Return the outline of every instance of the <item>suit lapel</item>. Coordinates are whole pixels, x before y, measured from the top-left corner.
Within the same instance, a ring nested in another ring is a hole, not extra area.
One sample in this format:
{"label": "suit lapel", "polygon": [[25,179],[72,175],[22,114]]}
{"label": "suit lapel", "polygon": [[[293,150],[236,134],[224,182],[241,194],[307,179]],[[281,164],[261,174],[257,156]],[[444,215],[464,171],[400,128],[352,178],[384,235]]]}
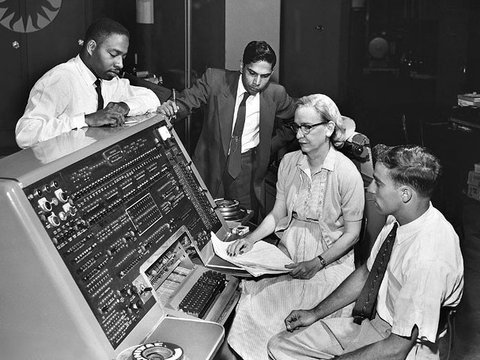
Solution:
{"label": "suit lapel", "polygon": [[[271,143],[271,139],[273,128],[275,115],[274,112],[274,108],[271,103],[270,104],[265,96],[265,93],[266,89],[260,93],[260,109],[259,132],[259,149],[261,154],[270,154],[270,150],[269,147]],[[260,159],[260,156],[256,157]]]}
{"label": "suit lapel", "polygon": [[227,155],[232,129],[233,119],[235,104],[238,81],[240,73],[236,73],[234,76],[227,78],[227,85],[223,93],[219,94],[217,103],[219,124],[223,148],[225,155]]}

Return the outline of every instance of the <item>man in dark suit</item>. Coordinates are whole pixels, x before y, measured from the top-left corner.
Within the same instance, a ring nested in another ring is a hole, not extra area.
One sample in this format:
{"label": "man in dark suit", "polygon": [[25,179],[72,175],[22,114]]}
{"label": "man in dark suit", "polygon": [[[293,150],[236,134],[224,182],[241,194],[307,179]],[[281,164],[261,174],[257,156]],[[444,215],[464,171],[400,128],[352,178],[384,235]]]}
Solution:
{"label": "man in dark suit", "polygon": [[[194,109],[204,105],[206,109],[206,116],[193,158],[195,164],[213,197],[221,197],[238,200],[243,207],[264,213],[265,201],[265,177],[272,151],[276,151],[283,145],[294,138],[294,134],[282,128],[274,138],[274,128],[275,118],[286,120],[293,118],[296,106],[295,100],[288,95],[283,86],[269,82],[277,60],[274,50],[265,41],[252,41],[245,48],[239,71],[233,71],[209,68],[190,88],[184,90],[177,99],[166,102],[159,109],[160,113],[180,119],[186,116]],[[242,153],[236,154],[240,148]]]}

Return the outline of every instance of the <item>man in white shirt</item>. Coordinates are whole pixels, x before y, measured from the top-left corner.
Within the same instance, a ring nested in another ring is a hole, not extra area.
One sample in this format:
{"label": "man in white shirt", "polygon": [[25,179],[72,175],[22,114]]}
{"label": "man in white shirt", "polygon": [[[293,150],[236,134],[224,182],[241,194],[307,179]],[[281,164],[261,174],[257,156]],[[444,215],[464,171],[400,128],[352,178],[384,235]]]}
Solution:
{"label": "man in white shirt", "polygon": [[102,18],[91,24],[86,33],[83,46],[79,55],[72,59],[55,67],[42,76],[32,88],[24,114],[17,123],[16,130],[16,140],[18,145],[23,148],[29,147],[38,142],[46,140],[71,130],[89,126],[93,127],[104,126],[122,126],[126,115],[133,116],[155,111],[160,104],[159,98],[150,90],[142,87],[131,86],[127,79],[118,78],[123,66],[123,62],[129,48],[129,33],[127,29],[117,22],[107,18]]}
{"label": "man in white shirt", "polygon": [[[390,217],[378,237],[367,263],[355,270],[334,292],[311,310],[293,310],[285,320],[286,330],[270,339],[267,350],[274,360],[300,359],[439,359],[438,344],[439,317],[443,308],[457,306],[463,293],[463,261],[459,245],[459,239],[452,226],[429,201],[440,172],[439,160],[422,147],[409,145],[392,147],[378,145],[374,150],[376,157],[374,180],[368,189],[375,195],[375,203],[379,212]],[[326,316],[357,300],[352,317],[322,319]],[[387,263],[386,272],[377,271],[383,264]],[[387,249],[390,244],[391,255],[388,261]]]}
{"label": "man in white shirt", "polygon": [[[209,68],[192,86],[181,93],[176,102],[167,101],[159,108],[159,112],[169,116],[176,115],[177,119],[185,117],[194,109],[205,106],[206,112],[202,129],[193,158],[195,165],[213,196],[238,200],[243,208],[264,211],[265,201],[265,176],[269,163],[271,153],[276,151],[283,145],[294,139],[295,134],[285,126],[275,131],[275,118],[286,120],[293,118],[296,107],[296,101],[288,95],[283,86],[269,82],[276,63],[276,54],[269,44],[263,41],[251,41],[244,50],[239,71]],[[239,113],[243,113],[244,125],[240,136],[235,134],[235,127]],[[232,161],[231,154],[241,147],[241,158]],[[238,162],[239,174],[230,171],[231,162]],[[243,103],[244,111],[239,111]]]}

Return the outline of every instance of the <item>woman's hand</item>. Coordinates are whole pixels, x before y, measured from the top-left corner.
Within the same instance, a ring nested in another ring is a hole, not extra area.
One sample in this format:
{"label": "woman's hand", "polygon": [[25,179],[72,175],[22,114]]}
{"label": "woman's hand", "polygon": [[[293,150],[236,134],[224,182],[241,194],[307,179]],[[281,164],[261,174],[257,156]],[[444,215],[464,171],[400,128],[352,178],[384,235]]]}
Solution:
{"label": "woman's hand", "polygon": [[290,275],[295,278],[302,279],[311,279],[317,272],[323,268],[322,264],[321,264],[319,259],[316,257],[311,260],[297,263],[290,264],[284,265],[288,269],[292,269]]}
{"label": "woman's hand", "polygon": [[237,240],[233,242],[228,246],[227,250],[227,254],[231,256],[234,256],[245,253],[251,250],[255,242],[249,237],[247,236],[245,237]]}

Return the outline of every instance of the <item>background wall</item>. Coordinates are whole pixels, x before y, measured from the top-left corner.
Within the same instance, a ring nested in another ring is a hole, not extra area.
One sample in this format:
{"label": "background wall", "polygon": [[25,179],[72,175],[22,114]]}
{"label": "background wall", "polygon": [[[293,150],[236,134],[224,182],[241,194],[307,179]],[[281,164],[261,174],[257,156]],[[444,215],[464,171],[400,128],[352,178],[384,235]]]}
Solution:
{"label": "background wall", "polygon": [[339,104],[344,100],[347,86],[348,38],[348,24],[350,4],[350,0],[283,0],[281,11],[281,51],[282,65],[280,71],[281,82],[286,88],[290,95],[296,97],[317,93],[328,94],[333,100]]}
{"label": "background wall", "polygon": [[[14,131],[16,123],[23,113],[31,87],[44,72],[61,62],[65,61],[76,55],[79,49],[78,40],[82,38],[88,24],[86,20],[90,11],[89,0],[67,1],[50,0],[47,7],[42,6],[45,2],[8,1],[0,2],[0,77],[2,81],[0,87],[0,156],[10,154],[18,149],[15,142]],[[38,21],[37,26],[31,24]],[[42,11],[45,16],[39,15]]]}
{"label": "background wall", "polygon": [[[294,96],[315,92],[327,93],[338,102],[343,112],[355,119],[360,130],[370,135],[371,140],[392,143],[403,141],[399,127],[403,116],[415,124],[432,118],[445,119],[450,109],[456,102],[456,93],[480,90],[479,46],[480,24],[477,20],[480,8],[476,1],[462,0],[388,0],[369,0],[354,9],[350,0],[192,0],[192,67],[199,76],[208,66],[238,69],[243,49],[249,40],[262,38],[272,45],[281,59],[274,77]],[[79,0],[73,2],[64,0],[57,15],[44,29],[29,34],[14,32],[4,26],[0,28],[0,48],[2,52],[0,73],[4,81],[0,89],[0,156],[17,150],[14,139],[14,127],[24,109],[29,90],[35,81],[49,68],[70,58],[79,50],[78,42],[90,21],[101,16],[108,16],[123,23],[132,33],[130,52],[126,60],[126,71],[133,68],[133,54],[138,53],[138,68],[163,76],[167,87],[183,88],[184,54],[184,0],[154,1],[155,24],[139,26],[135,22],[135,0]],[[385,36],[391,45],[386,59],[372,61],[367,52],[369,39],[377,35]],[[58,4],[60,0],[46,0],[35,4],[48,2]],[[4,1],[0,7],[0,17],[4,12]],[[16,40],[19,44],[18,48],[11,46]]]}
{"label": "background wall", "polygon": [[[239,65],[242,58],[243,50],[248,42],[254,40],[263,40],[269,43],[275,51],[277,55],[277,61],[280,54],[280,15],[281,1],[275,0],[244,0],[240,1],[236,0],[225,0],[225,67],[232,70],[239,69]],[[273,76],[273,80],[278,81],[280,63],[276,63],[276,71]]]}

